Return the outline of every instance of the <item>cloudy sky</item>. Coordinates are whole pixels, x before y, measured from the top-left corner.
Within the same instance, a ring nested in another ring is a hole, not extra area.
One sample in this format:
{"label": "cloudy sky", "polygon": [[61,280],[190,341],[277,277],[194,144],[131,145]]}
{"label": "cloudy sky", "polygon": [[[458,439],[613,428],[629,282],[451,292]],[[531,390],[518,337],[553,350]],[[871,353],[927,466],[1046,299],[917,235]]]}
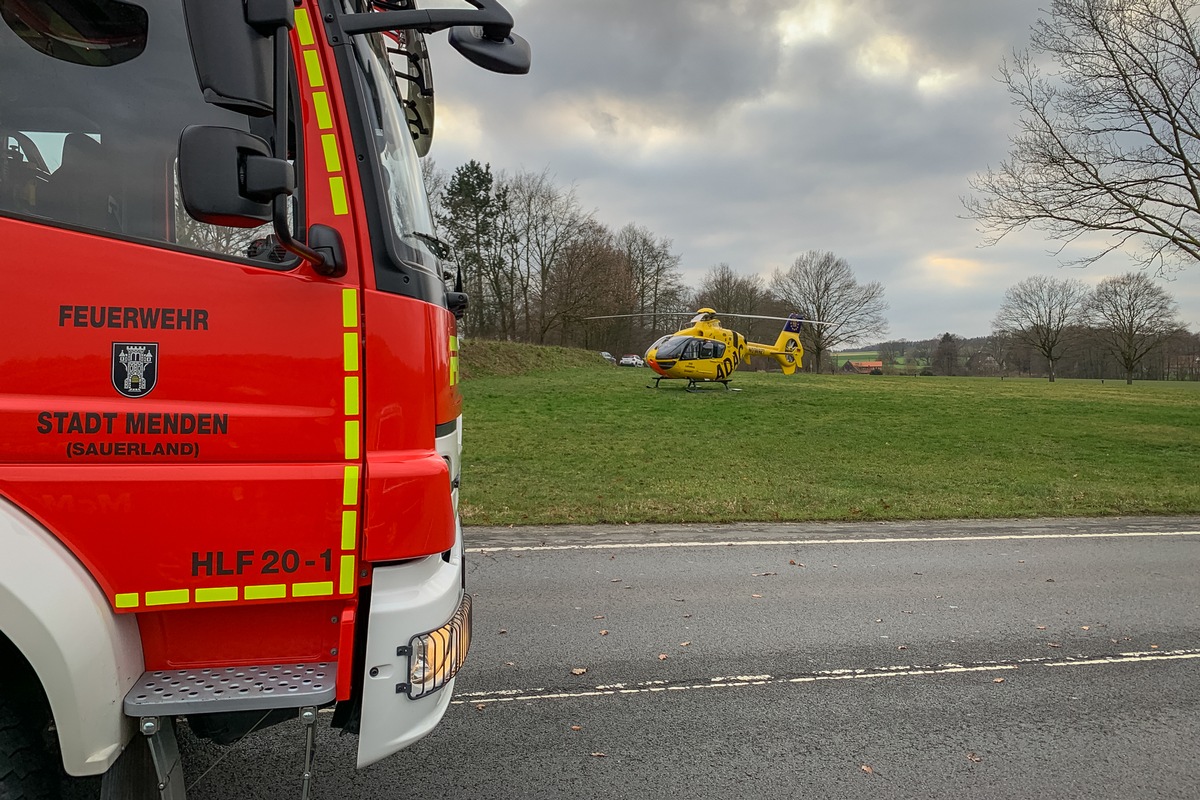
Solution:
{"label": "cloudy sky", "polygon": [[[1041,233],[1031,230],[984,248],[974,223],[960,218],[970,176],[1004,159],[1017,116],[996,76],[1000,60],[1026,44],[1042,0],[508,0],[520,33],[532,43],[533,68],[527,77],[499,76],[474,68],[450,49],[442,34],[430,38],[439,105],[432,157],[447,172],[473,157],[497,170],[549,172],[561,186],[574,185],[582,206],[615,229],[631,221],[673,241],[689,285],[697,286],[709,267],[724,261],[740,272],[768,274],[810,249],[830,250],[849,261],[859,282],[880,281],[885,287],[891,338],[927,339],[948,331],[967,337],[986,335],[1006,288],[1035,273],[1079,278],[1091,283],[1132,269],[1131,261],[1114,255],[1085,270],[1064,268]],[[1200,329],[1200,265],[1166,283],[1192,330]]]}

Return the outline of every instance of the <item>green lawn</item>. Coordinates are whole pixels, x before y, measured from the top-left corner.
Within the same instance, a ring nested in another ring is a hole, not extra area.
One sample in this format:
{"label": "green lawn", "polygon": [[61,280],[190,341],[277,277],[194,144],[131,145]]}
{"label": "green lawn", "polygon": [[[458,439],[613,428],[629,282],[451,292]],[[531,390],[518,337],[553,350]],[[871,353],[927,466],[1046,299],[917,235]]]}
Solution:
{"label": "green lawn", "polygon": [[540,371],[488,376],[483,365],[471,372],[471,360],[490,357],[465,349],[465,444],[461,508],[466,524],[924,519],[1193,513],[1200,511],[1200,383],[1121,383],[967,378],[739,373],[734,384],[743,391],[690,393],[672,381],[652,391],[650,369],[603,367],[589,354],[553,357]]}

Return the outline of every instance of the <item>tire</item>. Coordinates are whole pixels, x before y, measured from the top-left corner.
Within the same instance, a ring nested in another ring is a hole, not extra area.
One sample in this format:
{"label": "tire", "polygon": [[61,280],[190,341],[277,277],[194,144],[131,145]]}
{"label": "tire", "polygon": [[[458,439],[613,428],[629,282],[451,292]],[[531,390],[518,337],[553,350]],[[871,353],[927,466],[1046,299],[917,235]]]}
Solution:
{"label": "tire", "polygon": [[53,760],[40,731],[17,714],[7,697],[0,696],[0,800],[59,800],[58,782],[59,772],[57,763]]}

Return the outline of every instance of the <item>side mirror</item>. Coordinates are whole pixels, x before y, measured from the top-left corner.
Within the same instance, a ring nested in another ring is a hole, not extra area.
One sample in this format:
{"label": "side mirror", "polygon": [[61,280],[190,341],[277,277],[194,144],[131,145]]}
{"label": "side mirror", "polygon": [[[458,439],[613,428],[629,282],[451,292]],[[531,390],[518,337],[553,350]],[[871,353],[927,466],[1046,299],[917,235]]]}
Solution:
{"label": "side mirror", "polygon": [[450,28],[448,36],[449,43],[465,57],[474,64],[490,71],[505,74],[528,74],[531,64],[531,52],[529,44],[525,39],[510,32],[503,36],[491,36],[486,27],[474,26],[459,26]]}
{"label": "side mirror", "polygon": [[285,160],[273,158],[269,144],[261,138],[237,129],[208,126],[188,126],[180,137],[179,164],[180,190],[184,207],[189,215],[204,223],[234,227],[255,227],[273,220],[273,200],[279,196],[294,192],[294,168]]}
{"label": "side mirror", "polygon": [[184,0],[184,11],[198,81],[206,102],[233,111],[255,117],[268,116],[273,112],[273,52],[272,41],[275,31],[261,9],[265,2],[258,0],[247,4],[245,0]]}

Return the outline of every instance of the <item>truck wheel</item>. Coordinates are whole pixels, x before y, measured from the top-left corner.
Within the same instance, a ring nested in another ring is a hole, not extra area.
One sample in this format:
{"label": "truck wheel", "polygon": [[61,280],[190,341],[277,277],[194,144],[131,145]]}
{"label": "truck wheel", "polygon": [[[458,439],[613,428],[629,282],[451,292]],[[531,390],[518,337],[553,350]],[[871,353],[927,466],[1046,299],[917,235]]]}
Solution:
{"label": "truck wheel", "polygon": [[15,711],[7,698],[0,696],[0,800],[55,800],[59,797],[58,786],[58,767],[51,757],[40,732],[20,717]]}

